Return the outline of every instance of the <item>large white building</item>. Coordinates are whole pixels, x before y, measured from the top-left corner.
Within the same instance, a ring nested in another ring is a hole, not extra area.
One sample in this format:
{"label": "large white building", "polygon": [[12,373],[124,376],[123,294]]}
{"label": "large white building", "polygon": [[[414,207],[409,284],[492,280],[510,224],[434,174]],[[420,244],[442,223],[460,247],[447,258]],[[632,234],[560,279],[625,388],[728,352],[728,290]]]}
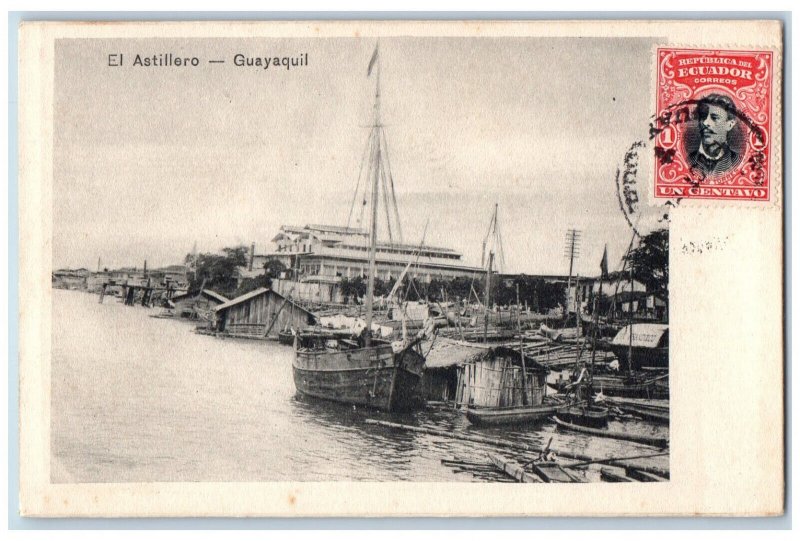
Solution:
{"label": "large white building", "polygon": [[[322,225],[290,226],[284,225],[273,239],[274,249],[267,257],[281,261],[287,268],[296,269],[302,282],[337,283],[344,277],[367,276],[369,261],[369,237],[367,232],[361,229]],[[448,279],[459,277],[481,277],[485,271],[481,268],[464,265],[461,254],[451,249],[438,247],[378,242],[376,249],[377,278],[384,280],[397,278],[409,262],[413,262],[408,274],[422,281],[429,282],[435,278]]]}

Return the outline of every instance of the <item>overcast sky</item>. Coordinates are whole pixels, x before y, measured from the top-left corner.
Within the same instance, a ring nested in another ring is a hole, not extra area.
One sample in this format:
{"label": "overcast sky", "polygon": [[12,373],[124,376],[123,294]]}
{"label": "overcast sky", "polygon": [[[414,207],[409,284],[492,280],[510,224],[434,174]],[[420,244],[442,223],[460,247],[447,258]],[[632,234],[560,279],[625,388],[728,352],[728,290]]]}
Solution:
{"label": "overcast sky", "polygon": [[[151,267],[180,262],[196,241],[199,251],[217,251],[225,246],[255,242],[262,253],[282,224],[323,223],[345,226],[371,119],[375,79],[365,76],[375,39],[339,38],[332,39],[102,40],[59,40],[55,46],[54,267],[95,267],[100,256],[104,266],[141,265],[145,258]],[[480,263],[481,245],[495,202],[499,203],[507,272],[566,273],[569,265],[562,255],[566,229],[582,229],[584,239],[576,270],[583,275],[597,275],[604,243],[608,243],[611,264],[614,268],[630,240],[630,231],[617,205],[614,175],[630,143],[645,136],[652,105],[650,39],[383,38],[380,45],[383,113],[405,242],[419,243],[427,218],[431,218],[426,242],[460,250],[469,264]],[[288,71],[232,65],[236,52],[251,56],[290,56],[308,53],[309,65]],[[130,66],[135,56],[169,53],[200,58],[198,68]],[[108,67],[110,53],[123,53],[125,66]],[[208,59],[225,59],[225,64],[207,64]]]}

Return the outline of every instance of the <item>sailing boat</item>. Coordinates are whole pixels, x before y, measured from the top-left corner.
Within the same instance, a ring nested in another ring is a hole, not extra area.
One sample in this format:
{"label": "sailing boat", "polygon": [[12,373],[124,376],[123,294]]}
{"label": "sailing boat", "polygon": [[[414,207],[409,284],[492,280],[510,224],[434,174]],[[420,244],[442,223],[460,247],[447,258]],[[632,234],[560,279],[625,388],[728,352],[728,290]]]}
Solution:
{"label": "sailing boat", "polygon": [[386,142],[380,119],[380,67],[379,52],[377,45],[368,66],[368,77],[377,67],[374,119],[369,138],[370,149],[368,175],[371,181],[371,202],[369,244],[369,265],[366,298],[366,324],[357,338],[317,333],[302,333],[295,336],[295,357],[293,363],[293,377],[297,391],[303,395],[388,411],[410,410],[423,405],[421,380],[425,361],[420,348],[422,333],[411,339],[391,343],[373,336],[374,283],[376,274],[376,258],[379,181],[391,178],[386,157]]}
{"label": "sailing boat", "polygon": [[[610,344],[612,350],[619,359],[623,373],[619,375],[599,375],[594,378],[595,387],[601,390],[605,395],[617,397],[634,398],[663,398],[669,395],[668,384],[668,325],[633,323],[633,263],[629,260],[638,234],[634,232],[623,260],[623,272],[628,265],[628,288],[630,295],[627,325],[621,328]],[[618,279],[614,296],[616,297],[621,280]]]}
{"label": "sailing boat", "polygon": [[[592,403],[594,389],[593,385],[595,368],[594,363],[597,347],[597,334],[599,323],[599,301],[602,296],[602,284],[608,273],[607,264],[607,251],[605,247],[601,263],[601,276],[599,294],[594,298],[593,315],[593,324],[591,337],[592,345],[591,361],[588,368],[581,368],[581,358],[586,342],[582,343],[578,351],[575,363],[574,376],[576,380],[571,386],[568,396],[573,394],[576,401],[572,406],[559,413],[557,422],[562,421],[576,425],[595,427],[603,427],[608,425],[609,409]],[[576,326],[580,328],[580,308],[577,294],[578,286],[576,285],[575,305],[576,319]],[[578,329],[577,336],[581,334]]]}
{"label": "sailing boat", "polygon": [[[519,287],[517,285],[516,322],[520,343],[518,351],[506,346],[489,346],[489,313],[491,282],[496,249],[500,261],[503,265],[502,245],[498,227],[498,205],[496,204],[483,250],[486,264],[486,279],[484,301],[483,354],[462,366],[460,400],[467,405],[465,414],[470,423],[480,426],[533,423],[545,420],[565,407],[564,403],[546,399],[546,378],[550,370],[526,353],[524,348],[520,315]],[[494,241],[488,246],[488,259],[486,255],[488,240]],[[494,239],[489,238],[494,230]]]}

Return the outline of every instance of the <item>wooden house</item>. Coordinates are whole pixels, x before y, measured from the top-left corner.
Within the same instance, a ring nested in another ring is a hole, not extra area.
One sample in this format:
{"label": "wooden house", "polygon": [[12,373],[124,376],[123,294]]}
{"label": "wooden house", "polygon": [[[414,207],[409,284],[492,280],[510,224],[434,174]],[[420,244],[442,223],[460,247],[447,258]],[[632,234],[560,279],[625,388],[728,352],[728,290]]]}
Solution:
{"label": "wooden house", "polygon": [[523,405],[523,398],[526,394],[530,405],[542,404],[545,394],[546,376],[549,370],[532,359],[527,358],[524,376],[519,351],[511,348],[466,342],[437,337],[427,355],[423,378],[423,391],[427,400],[454,400],[456,404],[483,407],[507,407]]}
{"label": "wooden house", "polygon": [[480,356],[474,357],[462,366],[459,375],[459,382],[456,392],[456,403],[472,406],[496,408],[512,407],[525,405],[524,397],[527,397],[527,405],[542,405],[546,392],[546,379],[549,369],[527,356],[523,367],[519,351],[512,348],[501,346],[493,346]]}
{"label": "wooden house", "polygon": [[277,339],[280,331],[291,328],[296,330],[304,328],[315,323],[315,315],[286,297],[270,289],[264,288],[259,288],[246,294],[219,305],[215,309],[215,332],[230,336],[252,338],[266,338]]}
{"label": "wooden house", "polygon": [[485,353],[486,347],[480,344],[463,342],[437,336],[432,343],[424,343],[422,350],[428,352],[423,374],[423,393],[426,400],[431,401],[450,401],[455,400],[459,385],[461,373],[465,364]]}
{"label": "wooden house", "polygon": [[209,312],[219,305],[228,302],[229,299],[209,289],[201,289],[203,290],[183,293],[172,297],[169,301],[176,317],[195,319],[201,314]]}

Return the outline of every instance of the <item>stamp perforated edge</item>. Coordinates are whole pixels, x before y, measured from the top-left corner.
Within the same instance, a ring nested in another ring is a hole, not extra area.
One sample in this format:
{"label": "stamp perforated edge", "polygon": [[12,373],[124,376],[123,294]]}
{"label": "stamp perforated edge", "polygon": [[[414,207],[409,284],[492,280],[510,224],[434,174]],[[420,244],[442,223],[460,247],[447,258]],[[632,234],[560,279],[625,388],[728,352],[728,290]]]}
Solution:
{"label": "stamp perforated edge", "polygon": [[[694,208],[716,208],[725,207],[747,209],[760,209],[766,211],[781,210],[783,205],[783,124],[782,120],[783,110],[783,27],[777,35],[778,42],[770,44],[716,44],[710,45],[706,43],[664,42],[654,43],[651,48],[650,85],[650,102],[653,112],[651,118],[655,116],[657,109],[658,71],[658,50],[664,48],[772,52],[773,56],[772,77],[772,99],[770,117],[772,129],[770,136],[770,192],[769,199],[765,201],[704,198],[685,198],[680,200],[679,205]],[[661,207],[673,199],[654,197],[656,178],[655,167],[647,180],[646,191],[642,185],[640,197],[645,200],[649,207]]]}

